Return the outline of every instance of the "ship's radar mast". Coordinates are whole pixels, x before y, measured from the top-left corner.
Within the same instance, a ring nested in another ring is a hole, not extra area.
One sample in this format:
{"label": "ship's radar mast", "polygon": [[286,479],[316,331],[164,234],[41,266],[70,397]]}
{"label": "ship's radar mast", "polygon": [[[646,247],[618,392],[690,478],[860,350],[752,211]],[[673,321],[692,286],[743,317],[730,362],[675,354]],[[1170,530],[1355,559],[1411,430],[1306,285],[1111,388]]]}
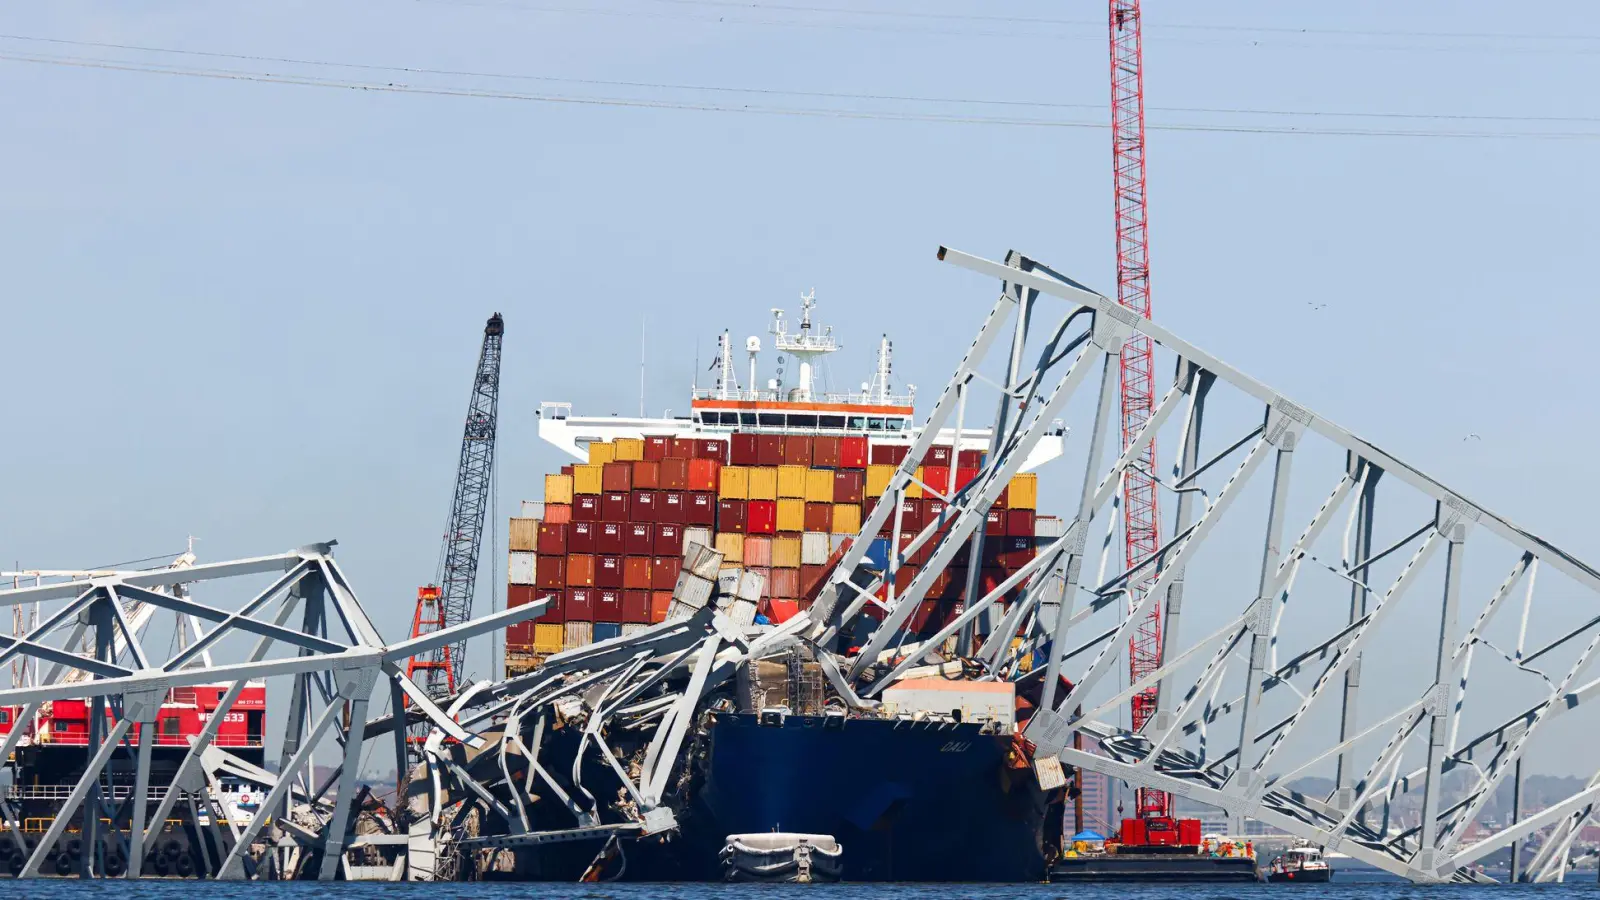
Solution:
{"label": "ship's radar mast", "polygon": [[823,328],[821,334],[816,334],[811,321],[811,311],[815,304],[815,289],[802,296],[802,315],[798,333],[791,333],[780,309],[772,309],[774,319],[772,329],[775,349],[780,353],[788,352],[794,356],[798,371],[797,385],[788,392],[787,400],[805,402],[815,400],[815,364],[818,359],[839,349],[830,326]]}
{"label": "ship's radar mast", "polygon": [[761,349],[761,342],[759,336],[747,336],[745,348],[748,355],[749,369],[749,389],[753,392],[759,392],[759,385],[757,381],[757,357]]}
{"label": "ship's radar mast", "polygon": [[728,400],[737,399],[739,394],[739,388],[733,366],[731,339],[726,329],[719,338],[718,376],[717,391],[719,399]]}

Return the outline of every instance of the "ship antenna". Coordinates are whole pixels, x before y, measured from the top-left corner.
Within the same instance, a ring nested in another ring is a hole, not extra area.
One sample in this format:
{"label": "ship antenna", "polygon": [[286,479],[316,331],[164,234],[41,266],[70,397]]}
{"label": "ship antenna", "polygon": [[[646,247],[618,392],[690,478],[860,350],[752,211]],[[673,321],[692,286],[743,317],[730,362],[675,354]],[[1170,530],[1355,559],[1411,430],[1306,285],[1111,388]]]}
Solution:
{"label": "ship antenna", "polygon": [[646,414],[646,406],[645,391],[646,373],[647,313],[641,313],[641,345],[640,368],[640,419],[644,418]]}

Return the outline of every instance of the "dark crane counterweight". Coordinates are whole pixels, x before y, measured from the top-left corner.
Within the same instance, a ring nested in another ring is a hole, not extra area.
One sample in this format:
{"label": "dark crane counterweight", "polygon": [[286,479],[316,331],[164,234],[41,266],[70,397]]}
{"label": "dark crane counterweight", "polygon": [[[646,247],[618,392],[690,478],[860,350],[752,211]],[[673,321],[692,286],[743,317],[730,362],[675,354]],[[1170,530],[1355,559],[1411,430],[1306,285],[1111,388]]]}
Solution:
{"label": "dark crane counterweight", "polygon": [[[504,325],[499,312],[487,321],[469,403],[454,490],[435,583],[419,589],[412,629],[413,638],[467,621],[471,617],[484,524],[489,507],[497,426],[498,395]],[[435,699],[452,695],[464,677],[466,643],[460,640],[411,659],[407,675]],[[428,726],[413,726],[412,741],[422,740]]]}

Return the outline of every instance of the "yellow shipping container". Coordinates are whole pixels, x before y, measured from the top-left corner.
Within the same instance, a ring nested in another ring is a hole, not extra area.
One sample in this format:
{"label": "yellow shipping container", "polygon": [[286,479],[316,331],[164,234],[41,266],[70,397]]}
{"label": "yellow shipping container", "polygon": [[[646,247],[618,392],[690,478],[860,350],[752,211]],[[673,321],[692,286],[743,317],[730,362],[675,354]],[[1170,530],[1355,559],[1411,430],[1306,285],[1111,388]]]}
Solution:
{"label": "yellow shipping container", "polygon": [[832,533],[854,535],[860,531],[862,508],[853,504],[835,504],[833,508],[832,521]]}
{"label": "yellow shipping container", "polygon": [[807,477],[807,467],[792,465],[784,465],[777,468],[777,497],[782,498],[790,498],[803,499],[806,493]]}
{"label": "yellow shipping container", "polygon": [[725,499],[749,499],[749,486],[751,470],[746,467],[729,466],[721,468],[718,496]]}
{"label": "yellow shipping container", "polygon": [[804,512],[805,500],[798,498],[781,498],[777,501],[776,514],[776,531],[781,532],[791,532],[798,533],[804,531]]}
{"label": "yellow shipping container", "polygon": [[[916,482],[908,482],[905,492],[905,497],[910,498],[922,498],[924,494],[922,485]],[[925,474],[924,467],[918,466],[914,472],[914,477],[920,481],[925,478]]]}
{"label": "yellow shipping container", "polygon": [[643,460],[645,442],[642,438],[619,438],[614,442],[615,448],[615,461],[638,461]]}
{"label": "yellow shipping container", "polygon": [[888,465],[869,465],[867,469],[866,486],[866,497],[879,497],[888,489],[897,467]]}
{"label": "yellow shipping container", "polygon": [[509,524],[509,551],[530,552],[536,549],[537,535],[539,520],[530,518],[511,518]]}
{"label": "yellow shipping container", "polygon": [[603,492],[602,485],[602,465],[594,464],[574,466],[574,494],[584,494],[597,495]]}
{"label": "yellow shipping container", "polygon": [[744,548],[744,534],[728,532],[720,532],[715,539],[715,549],[723,554],[723,564],[742,564]]}
{"label": "yellow shipping container", "polygon": [[571,504],[573,500],[573,476],[562,474],[549,474],[545,475],[544,503]]}
{"label": "yellow shipping container", "polygon": [[1014,476],[1008,485],[1007,504],[1010,508],[1036,510],[1038,495],[1038,478],[1036,473],[1025,473]]}
{"label": "yellow shipping container", "polygon": [[778,496],[778,469],[771,467],[754,467],[749,469],[748,484],[748,500],[776,500]]}
{"label": "yellow shipping container", "polygon": [[808,469],[806,475],[804,498],[807,502],[822,503],[831,503],[833,499],[833,493],[835,476],[833,471],[828,469]]}
{"label": "yellow shipping container", "polygon": [[613,443],[596,441],[588,444],[588,461],[590,465],[599,466],[616,461],[616,447]]}
{"label": "yellow shipping container", "polygon": [[783,568],[796,569],[800,567],[802,554],[802,539],[797,536],[779,536],[774,539],[772,547],[772,564],[774,568]]}
{"label": "yellow shipping container", "polygon": [[561,651],[564,638],[564,626],[559,624],[534,623],[534,642],[533,646],[536,653],[557,653]]}

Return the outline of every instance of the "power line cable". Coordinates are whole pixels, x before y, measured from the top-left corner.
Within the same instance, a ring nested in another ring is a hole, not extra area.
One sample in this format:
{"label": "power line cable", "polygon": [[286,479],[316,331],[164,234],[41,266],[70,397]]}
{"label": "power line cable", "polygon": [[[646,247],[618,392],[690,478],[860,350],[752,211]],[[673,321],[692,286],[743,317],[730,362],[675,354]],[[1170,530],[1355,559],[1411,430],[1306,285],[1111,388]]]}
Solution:
{"label": "power line cable", "polygon": [[[674,90],[835,99],[1068,109],[1104,109],[1105,103],[1060,102],[819,91],[631,81],[360,63],[188,49],[0,33],[0,40],[269,63],[409,74],[528,81],[661,90]],[[1600,116],[1481,115],[1432,113],[1368,112],[1341,110],[1288,110],[1235,107],[1150,106],[1149,111],[1169,113],[1297,117],[1319,117],[1471,121],[1600,123]]]}
{"label": "power line cable", "polygon": [[[1057,119],[969,115],[916,112],[718,104],[687,101],[526,93],[478,88],[342,80],[306,75],[224,69],[183,68],[152,63],[73,57],[0,53],[0,60],[44,65],[249,82],[317,87],[355,91],[564,104],[825,118],[1025,127],[1106,129],[1106,123]],[[1566,131],[1448,131],[1438,130],[1169,123],[1148,125],[1151,130],[1181,132],[1372,137],[1400,137],[1484,139],[1587,140],[1600,138],[1600,132]]]}

